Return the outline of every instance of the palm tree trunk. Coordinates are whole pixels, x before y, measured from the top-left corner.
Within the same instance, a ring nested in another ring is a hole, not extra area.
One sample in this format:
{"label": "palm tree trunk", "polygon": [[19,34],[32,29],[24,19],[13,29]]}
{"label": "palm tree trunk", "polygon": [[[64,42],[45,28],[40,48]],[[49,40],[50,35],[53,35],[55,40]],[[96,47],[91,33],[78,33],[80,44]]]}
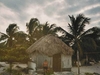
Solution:
{"label": "palm tree trunk", "polygon": [[78,64],[77,62],[78,70],[78,75],[80,75],[80,64],[79,55],[79,51],[77,49],[77,58]]}
{"label": "palm tree trunk", "polygon": [[10,63],[10,75],[12,75],[12,63]]}
{"label": "palm tree trunk", "polygon": [[80,59],[83,55],[83,52],[80,45],[78,41],[77,40],[77,44],[79,53]]}
{"label": "palm tree trunk", "polygon": [[78,46],[77,54],[77,58],[78,64],[77,62],[78,71],[78,75],[80,75],[80,56],[82,56],[83,55],[81,47],[77,39],[76,38],[77,48]]}

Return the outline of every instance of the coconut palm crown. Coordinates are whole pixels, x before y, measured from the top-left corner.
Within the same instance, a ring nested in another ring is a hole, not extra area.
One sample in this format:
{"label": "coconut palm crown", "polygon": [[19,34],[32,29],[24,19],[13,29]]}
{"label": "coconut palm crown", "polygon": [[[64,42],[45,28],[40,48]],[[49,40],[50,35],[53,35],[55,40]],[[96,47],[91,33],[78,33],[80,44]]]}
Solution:
{"label": "coconut palm crown", "polygon": [[6,46],[7,44],[7,47],[12,47],[13,45],[14,36],[16,36],[14,34],[16,33],[19,27],[18,28],[17,24],[9,24],[8,28],[6,29],[6,33],[8,34],[2,33],[1,34],[0,41],[6,42],[5,43]]}

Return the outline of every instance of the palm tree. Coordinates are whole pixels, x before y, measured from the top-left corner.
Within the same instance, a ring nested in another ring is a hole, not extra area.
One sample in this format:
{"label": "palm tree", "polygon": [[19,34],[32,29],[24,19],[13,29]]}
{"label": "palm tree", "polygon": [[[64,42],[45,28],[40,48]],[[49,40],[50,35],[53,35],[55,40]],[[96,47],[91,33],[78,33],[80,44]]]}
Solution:
{"label": "palm tree", "polygon": [[[90,58],[92,58],[96,60],[97,61],[98,61],[98,57],[100,52],[99,47],[100,45],[98,43],[100,40],[99,41],[100,35],[100,28],[98,27],[93,27],[89,29],[82,35],[86,35],[85,36],[84,38],[84,36],[81,38],[82,42],[82,43],[84,54],[87,54],[88,56],[88,52],[90,54],[92,51],[92,55],[89,55]],[[94,54],[94,55],[93,56],[93,54]],[[97,56],[97,57],[96,58],[96,56]]]}
{"label": "palm tree", "polygon": [[[94,44],[94,48],[98,47],[97,46],[97,44],[96,43],[100,36],[100,28],[96,27],[93,27],[89,29],[82,34],[80,39],[82,40],[86,39],[87,41],[91,40],[91,44]],[[89,40],[87,40],[88,37]]]}
{"label": "palm tree", "polygon": [[98,27],[93,27],[89,29],[82,35],[84,36],[85,34],[86,37],[90,37],[94,39],[95,41],[98,40],[99,36],[100,38],[100,28]]}
{"label": "palm tree", "polygon": [[[4,51],[8,50],[9,53],[9,49],[11,50],[13,46],[14,48],[14,44],[15,40],[14,36],[18,29],[18,28],[17,24],[10,24],[6,30],[6,35],[5,33],[1,33],[0,42],[1,44],[2,42],[4,47],[6,44],[6,47],[10,47],[5,50],[4,48],[3,51]],[[6,58],[6,56],[4,55],[1,56]],[[11,65],[10,63],[10,67],[11,69]],[[11,73],[9,74],[11,75]],[[2,49],[1,48],[1,50],[2,50]]]}
{"label": "palm tree", "polygon": [[14,43],[13,45],[14,41],[14,34],[17,32],[18,28],[17,24],[10,24],[6,30],[6,35],[5,33],[1,33],[0,41],[2,42],[2,41],[6,43],[4,44],[8,46],[6,47],[13,47]]}
{"label": "palm tree", "polygon": [[40,24],[38,19],[36,18],[32,18],[29,23],[26,24],[27,30],[29,37],[30,43],[36,42],[35,41],[34,35],[36,31],[37,31]]}
{"label": "palm tree", "polygon": [[32,18],[29,23],[30,24],[27,23],[26,27],[27,25],[27,29],[30,41],[31,45],[33,43],[41,37],[48,34],[55,34],[57,32],[55,24],[51,24],[51,25],[47,22],[44,24],[40,24],[40,23],[37,18]]}
{"label": "palm tree", "polygon": [[69,16],[71,23],[72,24],[68,24],[69,26],[70,31],[72,34],[74,42],[76,42],[77,46],[77,53],[78,67],[78,74],[80,74],[79,63],[79,52],[81,57],[82,53],[82,50],[79,42],[82,34],[84,31],[85,25],[88,24],[89,24],[90,18],[84,17],[84,15],[83,14],[79,14],[75,19],[74,16]]}
{"label": "palm tree", "polygon": [[56,25],[54,24],[49,25],[49,23],[47,22],[43,25],[43,29],[42,34],[44,35],[51,34],[55,34],[56,33],[55,28],[56,30]]}
{"label": "palm tree", "polygon": [[[60,30],[62,30],[62,31],[64,35],[61,36],[61,38],[63,38],[64,41],[65,41],[65,43],[69,43],[69,45],[72,45],[72,42],[73,44],[77,44],[78,48],[79,48],[80,46],[79,46],[79,42],[82,37],[84,37],[86,34],[84,34],[85,32],[84,30],[85,30],[85,26],[88,24],[89,24],[90,18],[85,17],[83,14],[79,14],[79,15],[78,14],[76,18],[72,15],[72,16],[69,16],[71,22],[71,24],[68,23],[68,27],[70,31],[70,33],[61,28],[61,29],[59,28]],[[82,51],[81,48],[80,49],[78,49],[80,53],[80,56],[82,55]],[[84,35],[83,34],[84,34]]]}
{"label": "palm tree", "polygon": [[60,30],[57,30],[57,28],[55,24],[51,24],[51,25],[47,22],[44,24],[40,24],[38,31],[35,33],[35,37],[37,37],[37,39],[38,39],[43,36],[50,34],[57,35],[57,32]]}
{"label": "palm tree", "polygon": [[[62,38],[66,38],[64,40],[67,42],[71,42],[68,44],[71,45],[76,44],[77,46],[77,53],[78,67],[78,74],[80,74],[79,63],[79,56],[82,56],[83,55],[82,50],[80,44],[80,38],[84,35],[82,35],[85,31],[84,32],[85,28],[85,27],[88,23],[89,25],[90,19],[91,18],[86,17],[82,14],[78,14],[80,15],[77,15],[76,19],[73,15],[71,17],[69,14],[69,19],[70,17],[71,24],[68,23],[68,27],[70,31],[70,33],[61,28],[61,29],[60,28],[59,26],[60,31],[61,30],[62,30],[64,35],[62,35]],[[66,36],[67,36],[68,37],[66,37]],[[79,54],[81,55],[78,55]]]}
{"label": "palm tree", "polygon": [[56,30],[56,25],[55,24],[51,24],[51,26],[47,21],[45,24],[41,24],[41,36],[44,36],[48,34],[56,34],[55,28]]}

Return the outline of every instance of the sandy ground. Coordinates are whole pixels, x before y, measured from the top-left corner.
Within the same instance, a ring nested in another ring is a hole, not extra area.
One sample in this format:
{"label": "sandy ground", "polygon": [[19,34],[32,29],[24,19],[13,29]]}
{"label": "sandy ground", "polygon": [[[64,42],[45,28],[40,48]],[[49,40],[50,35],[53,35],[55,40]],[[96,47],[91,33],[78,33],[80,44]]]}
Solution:
{"label": "sandy ground", "polygon": [[[83,74],[87,72],[90,73],[95,73],[93,72],[98,73],[100,74],[100,63],[97,64],[95,64],[91,66],[81,66],[80,68],[80,72]],[[78,68],[76,67],[72,67],[72,72],[77,73],[78,72]]]}
{"label": "sandy ground", "polygon": [[[95,64],[91,66],[81,66],[80,68],[80,72],[81,74],[79,75],[85,75],[85,73],[96,73],[100,74],[100,63],[96,64]],[[77,71],[78,73],[78,68],[76,67],[72,67],[72,71],[70,72],[56,72],[55,75],[77,75],[78,74]]]}
{"label": "sandy ground", "polygon": [[[100,74],[100,63],[97,64],[95,64],[91,66],[81,66],[80,69],[81,74],[83,74],[87,72],[90,73],[95,73],[93,72],[98,73]],[[5,63],[1,62],[3,63],[0,62],[0,64],[1,64],[6,67],[0,67],[0,73],[3,72],[3,69],[6,69],[9,65]],[[77,72],[78,68],[76,67],[72,67],[72,72],[76,74],[77,74],[78,70]],[[24,64],[20,64],[21,67],[26,67],[26,65]],[[18,63],[18,65],[19,65],[19,64]],[[58,75],[59,75],[59,74],[58,73]]]}
{"label": "sandy ground", "polygon": [[[0,73],[4,72],[8,67],[9,69],[9,64],[8,64],[4,62],[0,62],[0,65],[2,65],[3,67],[0,66],[0,72]],[[27,64],[13,64],[13,67],[11,68],[17,69],[16,65],[17,66],[21,66],[19,67],[26,68],[27,66]]]}

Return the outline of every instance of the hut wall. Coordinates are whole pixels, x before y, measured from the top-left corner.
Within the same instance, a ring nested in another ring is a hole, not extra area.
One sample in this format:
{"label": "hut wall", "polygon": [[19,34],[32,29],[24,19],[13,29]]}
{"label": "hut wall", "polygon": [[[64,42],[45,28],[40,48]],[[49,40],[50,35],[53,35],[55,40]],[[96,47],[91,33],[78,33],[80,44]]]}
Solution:
{"label": "hut wall", "polygon": [[61,64],[62,70],[70,70],[72,66],[72,62],[71,55],[63,55],[62,53],[61,58]]}
{"label": "hut wall", "polygon": [[49,67],[53,67],[51,66],[52,64],[52,58],[45,55],[38,55],[37,58],[37,68],[42,68],[42,65],[45,60],[47,60],[49,64]]}
{"label": "hut wall", "polygon": [[[51,67],[52,69],[53,61],[53,57],[49,57],[45,55],[39,54],[37,55],[33,55],[32,54],[31,59],[33,62],[30,62],[29,67],[30,65],[30,68],[36,69],[34,68],[41,69],[42,69],[42,65],[45,59],[48,61],[50,69]],[[70,55],[65,55],[61,54],[61,65],[62,71],[67,71],[71,70],[72,64],[72,56]]]}
{"label": "hut wall", "polygon": [[[52,57],[48,57],[48,56],[41,54],[39,54],[35,56],[31,56],[31,58],[36,64],[36,68],[38,69],[42,68],[42,65],[45,60],[47,60],[49,64],[49,67],[53,68],[52,67]],[[32,66],[32,65],[31,64],[31,66]]]}

